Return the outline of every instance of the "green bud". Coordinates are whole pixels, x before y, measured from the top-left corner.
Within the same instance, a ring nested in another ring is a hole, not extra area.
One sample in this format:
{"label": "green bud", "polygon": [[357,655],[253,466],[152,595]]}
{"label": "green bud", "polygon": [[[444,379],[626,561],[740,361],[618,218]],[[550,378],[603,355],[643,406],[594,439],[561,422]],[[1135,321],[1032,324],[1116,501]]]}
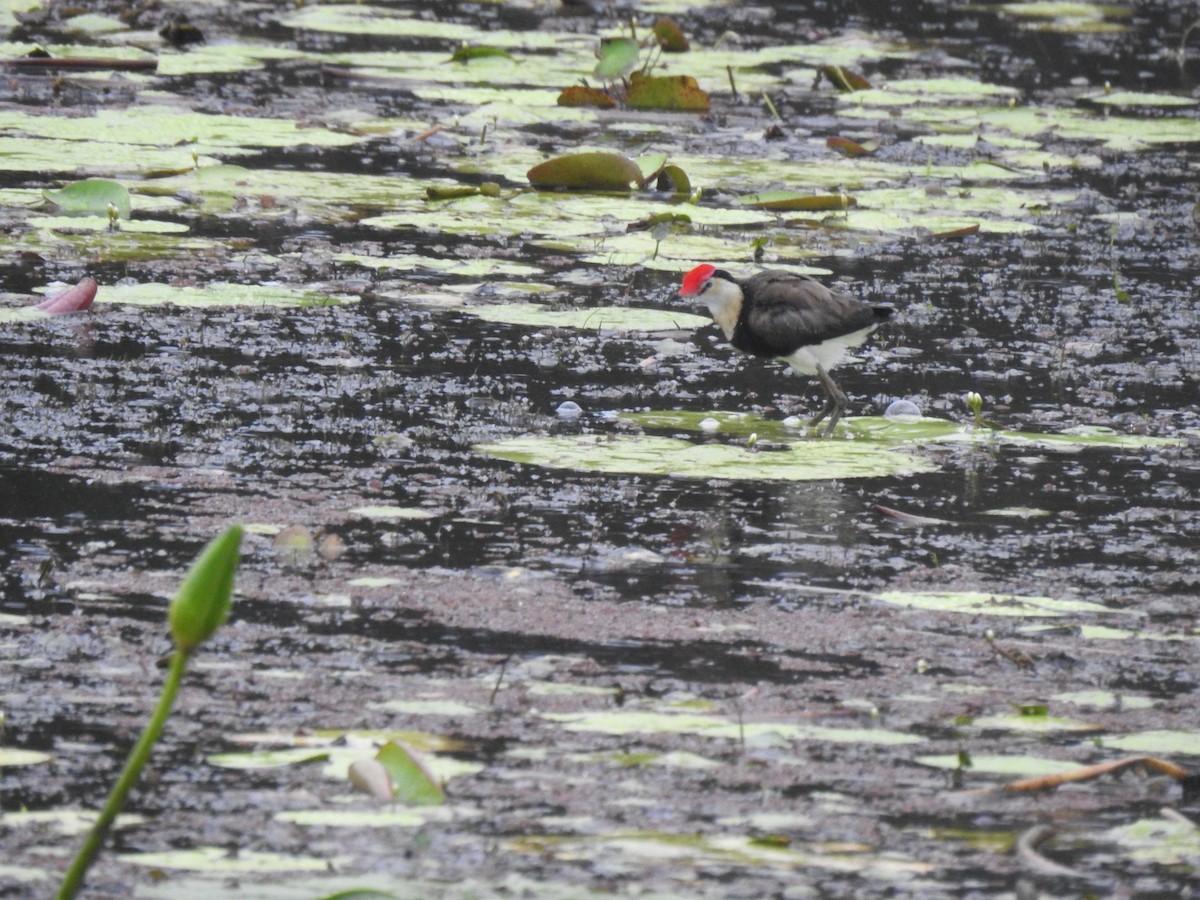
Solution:
{"label": "green bud", "polygon": [[228,618],[235,573],[239,560],[239,551],[243,530],[242,526],[234,525],[208,543],[194,563],[171,604],[168,615],[170,627],[178,649],[186,653],[190,652],[210,637],[213,633]]}
{"label": "green bud", "polygon": [[983,405],[983,397],[975,391],[971,391],[965,397],[965,401],[967,406],[973,415],[977,425],[981,423],[981,412]]}

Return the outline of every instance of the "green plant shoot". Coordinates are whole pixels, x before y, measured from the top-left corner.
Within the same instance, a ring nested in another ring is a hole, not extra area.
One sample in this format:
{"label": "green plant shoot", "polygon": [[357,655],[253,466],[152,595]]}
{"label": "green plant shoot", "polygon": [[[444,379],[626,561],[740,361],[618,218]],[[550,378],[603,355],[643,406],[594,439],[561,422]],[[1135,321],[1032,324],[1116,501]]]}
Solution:
{"label": "green plant shoot", "polygon": [[111,827],[161,735],[179,689],[190,654],[217,629],[228,617],[243,528],[236,524],[209,542],[191,568],[170,607],[169,620],[176,647],[157,705],[145,729],[129,756],[123,770],[64,879],[57,895],[58,900],[70,900],[78,894],[88,870],[98,853]]}

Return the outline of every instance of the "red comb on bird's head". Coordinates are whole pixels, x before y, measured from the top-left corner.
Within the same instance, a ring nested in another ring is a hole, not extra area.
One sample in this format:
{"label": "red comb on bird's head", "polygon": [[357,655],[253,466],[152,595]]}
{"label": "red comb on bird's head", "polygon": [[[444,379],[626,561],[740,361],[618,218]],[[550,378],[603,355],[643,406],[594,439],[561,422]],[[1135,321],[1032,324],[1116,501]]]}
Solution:
{"label": "red comb on bird's head", "polygon": [[708,264],[701,264],[686,274],[679,292],[681,296],[689,296],[699,293],[705,283],[717,270],[715,266]]}

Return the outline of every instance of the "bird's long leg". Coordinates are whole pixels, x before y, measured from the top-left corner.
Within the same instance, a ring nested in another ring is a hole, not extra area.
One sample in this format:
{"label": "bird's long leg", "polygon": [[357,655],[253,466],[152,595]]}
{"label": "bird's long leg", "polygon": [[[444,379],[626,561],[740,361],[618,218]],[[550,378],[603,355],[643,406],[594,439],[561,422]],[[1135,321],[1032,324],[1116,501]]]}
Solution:
{"label": "bird's long leg", "polygon": [[823,410],[809,422],[810,427],[814,427],[818,424],[828,415],[832,414],[829,422],[823,432],[823,436],[829,437],[846,409],[847,401],[846,396],[824,368],[818,364],[816,369],[818,377],[827,396],[827,403]]}

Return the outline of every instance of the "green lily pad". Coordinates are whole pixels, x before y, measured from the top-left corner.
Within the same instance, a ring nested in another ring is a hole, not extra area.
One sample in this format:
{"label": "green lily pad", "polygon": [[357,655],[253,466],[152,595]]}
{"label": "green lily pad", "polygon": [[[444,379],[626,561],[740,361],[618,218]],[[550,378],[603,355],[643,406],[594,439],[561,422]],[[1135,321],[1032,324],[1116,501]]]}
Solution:
{"label": "green lily pad", "polygon": [[1120,614],[1128,611],[1110,609],[1100,604],[1079,600],[1063,600],[1047,597],[965,591],[930,591],[926,592],[904,591],[889,591],[876,595],[879,600],[895,605],[931,611],[1009,617],[1059,617],[1077,613],[1109,613]]}
{"label": "green lily pad", "polygon": [[394,741],[388,741],[374,757],[388,770],[396,799],[410,806],[439,806],[445,803],[445,794],[441,785],[424,764],[408,747]]}
{"label": "green lily pad", "polygon": [[637,65],[640,49],[637,41],[624,37],[603,40],[599,53],[600,58],[593,72],[594,77],[603,82],[617,81],[629,75]]}
{"label": "green lily pad", "polygon": [[475,451],[514,462],[585,472],[741,480],[802,481],[903,476],[936,470],[936,465],[922,458],[863,443],[843,441],[807,441],[784,450],[756,452],[743,447],[717,443],[704,444],[664,437],[615,435],[611,436],[578,435],[574,436],[526,436],[476,445]]}
{"label": "green lily pad", "polygon": [[1089,723],[1058,716],[1037,715],[1007,714],[975,718],[970,724],[972,728],[990,730],[999,729],[1009,731],[1042,734],[1068,732],[1094,732],[1103,730],[1103,726],[1093,723]]}
{"label": "green lily pad", "polygon": [[695,734],[707,737],[728,738],[752,738],[767,735],[778,736],[791,740],[813,740],[837,743],[857,743],[877,745],[903,745],[923,742],[921,737],[878,728],[834,728],[819,726],[800,725],[790,722],[738,722],[724,716],[680,712],[634,709],[579,713],[542,713],[543,718],[556,722],[569,731],[595,732],[614,735],[643,734]]}
{"label": "green lily pad", "polygon": [[358,809],[343,810],[324,808],[309,810],[283,811],[272,816],[274,821],[303,826],[342,828],[418,828],[429,824],[461,819],[464,811],[454,811],[441,807],[406,808],[386,810]]}
{"label": "green lily pad", "polygon": [[[857,440],[873,442],[888,447],[954,443],[994,443],[1019,447],[1034,447],[1074,452],[1085,448],[1142,449],[1185,445],[1185,439],[1119,434],[1108,429],[1083,427],[1060,433],[1015,432],[982,428],[933,417],[903,420],[866,416],[844,418],[838,428]],[[698,411],[664,410],[621,414],[645,428],[703,431],[741,435],[757,434],[761,438],[783,441],[793,441],[801,437],[802,433],[778,420],[766,419],[756,414],[721,411]],[[706,419],[710,421],[707,428],[700,424]]]}
{"label": "green lily pad", "polygon": [[620,154],[608,152],[586,152],[553,158],[528,169],[527,178],[534,187],[551,188],[628,191],[633,183],[640,181],[642,173],[636,162]]}
{"label": "green lily pad", "polygon": [[694,78],[685,75],[669,76],[644,76],[635,73],[630,87],[625,96],[625,103],[630,109],[696,112],[706,112],[710,107],[710,96],[701,89]]}
{"label": "green lily pad", "polygon": [[76,182],[58,190],[43,190],[43,197],[60,209],[70,213],[80,213],[106,217],[110,206],[117,210],[120,218],[127,219],[131,216],[131,204],[129,191],[120,183],[107,179],[92,178]]}
{"label": "green lily pad", "polygon": [[1118,708],[1128,710],[1153,708],[1157,702],[1147,697],[1124,694],[1115,694],[1111,692],[1102,690],[1081,690],[1053,694],[1050,699],[1075,705],[1100,709],[1109,709]]}
{"label": "green lily pad", "polygon": [[759,208],[780,211],[844,211],[856,205],[858,201],[853,197],[844,194],[826,195],[817,195],[786,191],[769,191],[740,198],[739,203]]}
{"label": "green lily pad", "polygon": [[298,747],[284,749],[214,754],[207,757],[206,761],[210,764],[221,768],[238,769],[260,769],[281,768],[313,762],[323,762],[329,760],[329,753],[321,748]]}
{"label": "green lily pad", "polygon": [[265,307],[269,306],[280,307],[329,306],[357,301],[352,297],[278,286],[260,285],[224,284],[214,282],[203,287],[179,286],[155,283],[107,285],[98,297],[98,302],[150,306],[169,304],[183,306],[202,307],[243,305]]}
{"label": "green lily pad", "polygon": [[[1081,769],[1081,765],[1067,761],[1027,756],[981,755],[971,754],[968,769],[973,772],[1018,777],[1034,777],[1067,773]],[[913,761],[921,765],[943,769],[956,770],[964,767],[961,757],[957,754],[917,756]]]}
{"label": "green lily pad", "polygon": [[118,861],[135,865],[157,868],[228,873],[319,872],[327,871],[331,865],[342,864],[334,859],[251,851],[242,847],[235,853],[224,847],[197,847],[192,849],[145,853],[129,853],[115,855]]}
{"label": "green lily pad", "polygon": [[630,307],[617,307],[566,309],[553,309],[530,303],[507,303],[463,307],[461,311],[486,321],[539,327],[566,328],[608,332],[650,332],[688,330],[706,326],[712,321],[709,317],[671,310]]}
{"label": "green lily pad", "polygon": [[54,757],[41,751],[34,751],[15,748],[0,747],[0,767],[11,767],[35,765],[50,761]]}
{"label": "green lily pad", "polygon": [[[5,828],[33,827],[42,828],[52,828],[56,833],[70,837],[87,833],[92,827],[98,816],[97,812],[76,810],[44,810],[38,811],[18,810],[5,812],[3,818]],[[145,820],[143,816],[132,814],[122,814],[115,820],[114,829],[125,829],[143,824]]]}
{"label": "green lily pad", "polygon": [[438,514],[433,511],[424,508],[414,507],[404,507],[384,505],[375,505],[352,508],[349,513],[366,518],[381,520],[424,520],[433,518]]}
{"label": "green lily pad", "polygon": [[1200,829],[1192,822],[1162,818],[1152,819],[1140,819],[1129,824],[1117,826],[1102,833],[1100,837],[1106,843],[1115,845],[1124,858],[1144,864],[1183,868],[1178,870],[1194,873],[1200,857]]}
{"label": "green lily pad", "polygon": [[1197,101],[1190,96],[1132,91],[1113,91],[1108,93],[1082,97],[1084,101],[1104,106],[1139,107],[1154,107],[1158,108],[1177,107],[1196,107]]}
{"label": "green lily pad", "polygon": [[1107,738],[1103,741],[1106,747],[1129,752],[1166,757],[1181,755],[1192,756],[1200,756],[1200,731],[1166,730],[1154,730]]}

